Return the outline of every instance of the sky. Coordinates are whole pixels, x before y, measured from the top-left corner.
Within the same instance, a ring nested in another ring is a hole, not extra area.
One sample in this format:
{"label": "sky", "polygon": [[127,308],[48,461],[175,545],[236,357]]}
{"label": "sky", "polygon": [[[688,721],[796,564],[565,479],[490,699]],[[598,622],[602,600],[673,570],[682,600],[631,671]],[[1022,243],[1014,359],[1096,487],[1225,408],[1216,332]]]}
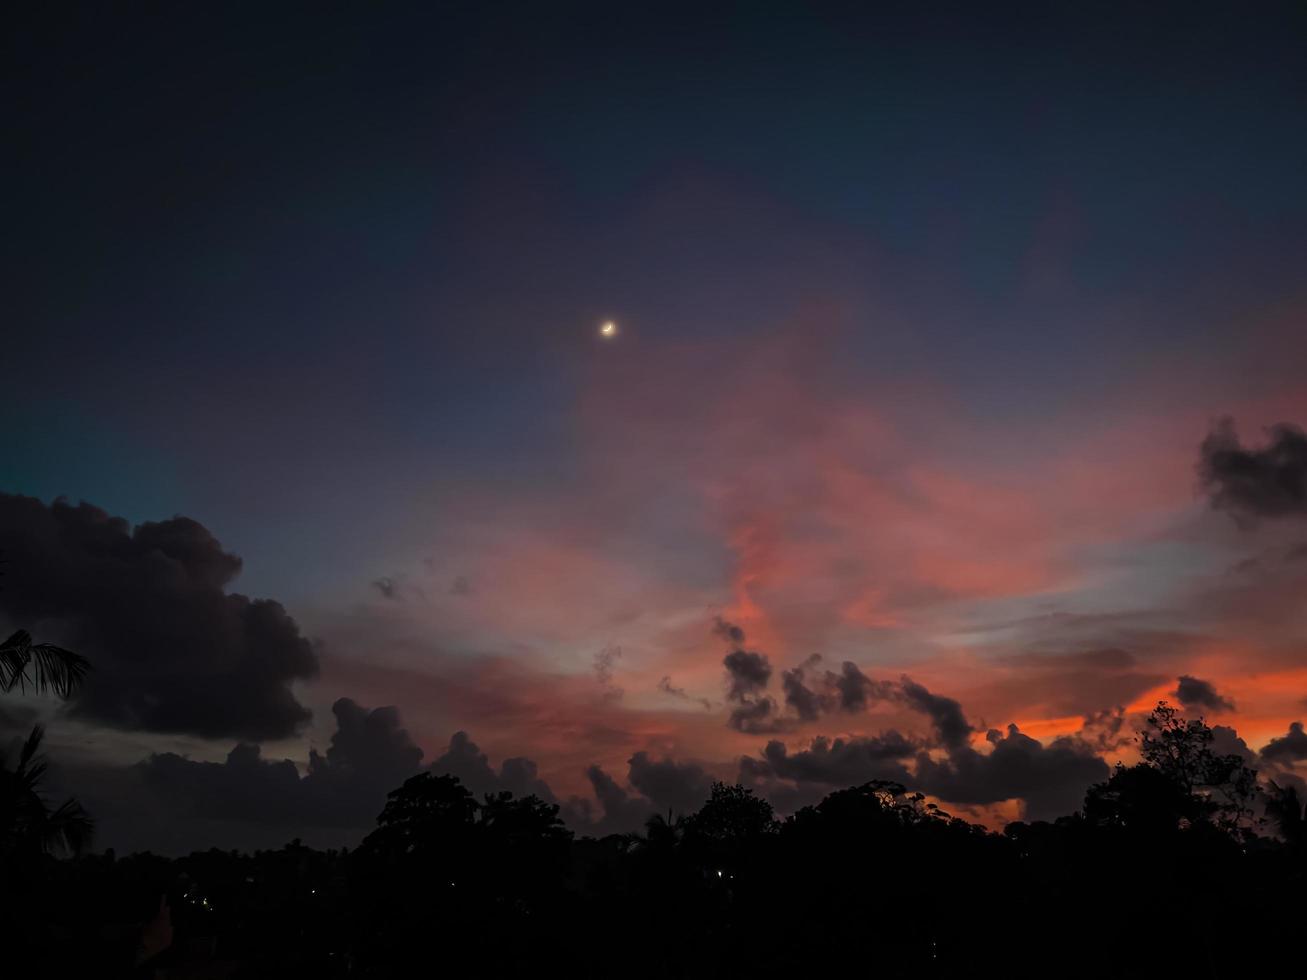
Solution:
{"label": "sky", "polygon": [[3,166],[6,405],[0,416],[0,625],[81,650],[96,669],[68,705],[16,693],[0,699],[0,740],[44,720],[56,777],[99,817],[102,845],[162,849],[356,841],[391,788],[424,765],[457,773],[477,791],[535,792],[558,803],[579,833],[629,829],[654,810],[694,809],[712,779],[745,782],[786,813],[848,783],[893,777],[990,826],[1066,813],[1132,749],[1131,737],[1161,697],[1217,724],[1221,744],[1290,783],[1307,769],[1307,617],[1307,380],[1306,13],[1298,4],[385,4],[28,12],[0,44],[13,147]]}

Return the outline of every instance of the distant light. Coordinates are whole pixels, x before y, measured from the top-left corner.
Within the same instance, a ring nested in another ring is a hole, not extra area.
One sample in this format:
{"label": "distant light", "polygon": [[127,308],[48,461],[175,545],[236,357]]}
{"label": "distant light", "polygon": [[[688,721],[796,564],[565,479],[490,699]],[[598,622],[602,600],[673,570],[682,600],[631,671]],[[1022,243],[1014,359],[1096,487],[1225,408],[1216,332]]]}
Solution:
{"label": "distant light", "polygon": [[723,871],[719,870],[716,872],[718,877],[721,878],[723,877]]}
{"label": "distant light", "polygon": [[311,889],[310,892],[311,895],[316,894],[316,889],[314,888],[315,889]]}
{"label": "distant light", "polygon": [[616,336],[617,332],[617,325],[612,321],[606,321],[601,326],[599,331],[601,336],[608,338],[612,338]]}

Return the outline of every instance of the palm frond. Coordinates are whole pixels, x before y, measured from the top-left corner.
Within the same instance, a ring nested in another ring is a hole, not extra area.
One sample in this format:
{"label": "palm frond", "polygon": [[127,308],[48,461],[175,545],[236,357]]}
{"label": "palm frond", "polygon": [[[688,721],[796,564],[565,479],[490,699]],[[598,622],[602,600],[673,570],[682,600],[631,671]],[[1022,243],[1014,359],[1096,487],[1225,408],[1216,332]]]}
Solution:
{"label": "palm frond", "polygon": [[27,771],[29,766],[36,757],[44,738],[44,727],[38,724],[33,726],[32,730],[22,746],[19,757],[16,772],[21,774]]}
{"label": "palm frond", "polygon": [[75,799],[68,799],[46,817],[42,829],[42,847],[48,853],[52,851],[64,852],[76,855],[81,853],[91,842],[94,831],[94,821],[80,804]]}
{"label": "palm frond", "polygon": [[41,784],[46,774],[46,764],[39,754],[44,735],[44,728],[37,724],[24,742],[13,767],[9,766],[10,760],[0,759],[0,844],[29,846],[43,853],[79,853],[89,844],[94,827],[93,821],[79,803],[71,798],[51,811],[41,791]]}
{"label": "palm frond", "polygon": [[18,630],[0,645],[0,690],[7,691],[17,687],[24,692],[29,683],[39,692],[51,691],[61,698],[68,698],[75,692],[90,669],[90,663],[81,655],[53,644],[32,642],[32,636],[25,630]]}
{"label": "palm frond", "polygon": [[12,689],[18,682],[27,666],[32,638],[28,632],[20,629],[0,644],[0,690],[7,691]]}

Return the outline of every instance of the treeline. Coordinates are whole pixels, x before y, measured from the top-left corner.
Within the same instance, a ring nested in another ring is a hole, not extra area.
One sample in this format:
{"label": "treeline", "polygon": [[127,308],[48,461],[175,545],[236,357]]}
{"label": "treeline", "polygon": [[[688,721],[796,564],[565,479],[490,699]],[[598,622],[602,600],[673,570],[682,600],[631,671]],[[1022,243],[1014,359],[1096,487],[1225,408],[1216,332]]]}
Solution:
{"label": "treeline", "polygon": [[782,821],[748,788],[718,784],[698,813],[652,818],[643,834],[578,840],[562,825],[556,806],[503,794],[476,801],[454,778],[423,773],[392,792],[374,830],[355,850],[321,852],[299,845],[248,854],[209,851],[171,860],[151,855],[6,858],[3,915],[14,976],[275,977],[509,976],[525,973],[579,977],[790,977],[829,973],[889,977],[1152,977],[1162,971],[1197,977],[1241,977],[1294,954],[1307,862],[1302,804],[1294,790],[1261,783],[1239,757],[1213,753],[1211,729],[1160,704],[1140,742],[1142,761],[1090,789],[1081,812],[1050,823],[1013,823],[999,834],[954,817],[897,784],[877,782],[842,790]]}

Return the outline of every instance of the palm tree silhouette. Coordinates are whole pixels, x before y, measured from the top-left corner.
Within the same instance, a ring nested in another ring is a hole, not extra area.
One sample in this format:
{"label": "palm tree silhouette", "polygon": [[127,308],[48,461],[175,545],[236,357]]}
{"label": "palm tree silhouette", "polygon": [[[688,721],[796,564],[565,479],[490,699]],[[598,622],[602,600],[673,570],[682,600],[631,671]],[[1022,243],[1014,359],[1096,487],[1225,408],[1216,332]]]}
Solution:
{"label": "palm tree silhouette", "polygon": [[[78,654],[53,644],[35,643],[29,631],[19,629],[0,644],[0,692],[8,692],[16,687],[23,693],[30,683],[40,694],[49,690],[65,700],[76,690],[90,668],[89,662]],[[8,564],[7,559],[0,557],[0,565]],[[0,569],[0,578],[6,574]]]}
{"label": "palm tree silhouette", "polygon": [[645,843],[649,847],[660,850],[674,850],[683,838],[686,825],[684,819],[674,816],[670,808],[666,816],[656,813],[650,816],[646,821]]}
{"label": "palm tree silhouette", "polygon": [[12,769],[7,758],[0,759],[0,854],[29,853],[80,852],[90,839],[94,823],[80,805],[71,798],[52,810],[40,790],[48,766],[38,754],[44,737],[44,728],[38,724],[23,743]]}
{"label": "palm tree silhouette", "polygon": [[39,692],[51,691],[61,698],[67,698],[75,691],[90,668],[89,662],[79,654],[50,643],[35,643],[29,631],[19,629],[0,644],[0,691],[8,692],[16,687],[24,692],[29,684]]}
{"label": "palm tree silhouette", "polygon": [[[45,734],[43,726],[37,724],[20,748],[14,768],[9,769],[9,759],[0,757],[0,856],[24,853],[62,851],[78,852],[89,842],[94,822],[77,801],[70,798],[52,811],[40,790],[48,767],[38,753]],[[35,643],[29,631],[19,629],[0,644],[0,692],[8,692],[16,687],[23,693],[30,684],[39,694],[50,690],[64,700],[74,693],[91,667],[89,662],[79,654],[53,644]]]}

